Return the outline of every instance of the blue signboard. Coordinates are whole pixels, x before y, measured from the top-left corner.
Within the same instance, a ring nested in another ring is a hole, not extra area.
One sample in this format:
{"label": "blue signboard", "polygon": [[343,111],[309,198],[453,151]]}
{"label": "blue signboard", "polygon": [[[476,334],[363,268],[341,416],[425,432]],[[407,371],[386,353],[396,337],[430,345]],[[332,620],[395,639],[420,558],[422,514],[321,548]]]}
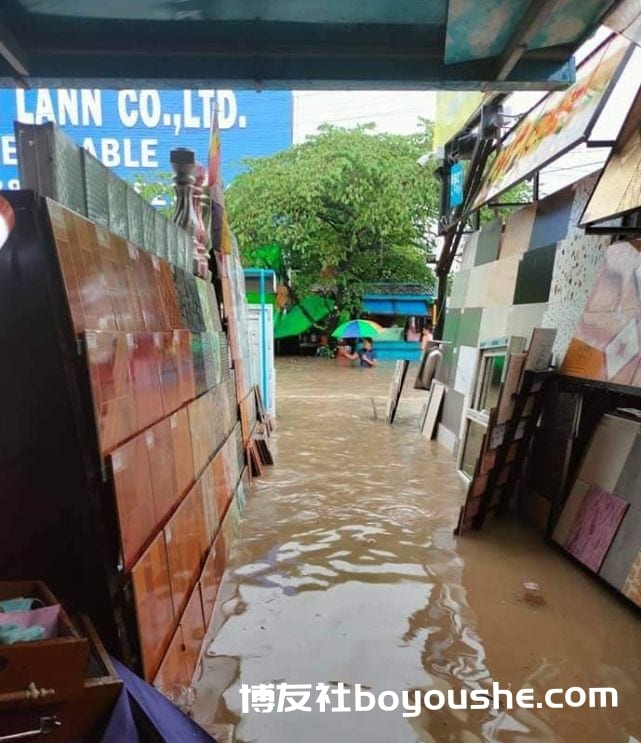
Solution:
{"label": "blue signboard", "polygon": [[227,185],[243,168],[243,158],[269,155],[292,145],[292,92],[286,91],[177,90],[100,90],[42,89],[36,90],[0,89],[0,188],[19,188],[14,128],[14,120],[30,123],[55,122],[76,142],[87,149],[129,182],[137,176],[152,182],[156,172],[170,172],[169,155],[171,149],[181,146],[193,149],[199,161],[206,165],[212,110],[216,108],[219,117],[223,178]]}
{"label": "blue signboard", "polygon": [[450,171],[450,182],[449,205],[451,209],[458,206],[463,203],[463,183],[464,175],[462,163],[458,162],[452,165]]}

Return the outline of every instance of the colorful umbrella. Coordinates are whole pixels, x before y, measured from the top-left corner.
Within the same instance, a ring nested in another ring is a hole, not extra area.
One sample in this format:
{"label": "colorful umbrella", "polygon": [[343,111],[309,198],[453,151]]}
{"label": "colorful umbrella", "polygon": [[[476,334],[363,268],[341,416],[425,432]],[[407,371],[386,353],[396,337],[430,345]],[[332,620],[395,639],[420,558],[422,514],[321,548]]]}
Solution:
{"label": "colorful umbrella", "polygon": [[373,337],[379,334],[384,329],[377,323],[372,321],[360,319],[354,319],[341,324],[332,334],[333,337],[342,338],[358,338]]}

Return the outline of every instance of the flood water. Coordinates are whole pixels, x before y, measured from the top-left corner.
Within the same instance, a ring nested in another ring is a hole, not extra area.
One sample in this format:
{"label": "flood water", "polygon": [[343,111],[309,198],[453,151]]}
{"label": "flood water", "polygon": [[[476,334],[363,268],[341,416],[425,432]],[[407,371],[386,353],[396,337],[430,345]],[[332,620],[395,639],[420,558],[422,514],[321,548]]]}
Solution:
{"label": "flood water", "polygon": [[[208,728],[214,723],[233,723],[236,741],[266,743],[367,743],[564,741],[606,743],[632,743],[641,739],[641,616],[545,542],[539,534],[513,523],[496,523],[469,537],[452,536],[464,492],[451,455],[435,442],[426,442],[417,431],[417,418],[425,393],[412,390],[414,371],[411,367],[395,424],[390,426],[382,419],[393,365],[384,363],[375,369],[342,368],[327,360],[284,359],[278,364],[277,463],[250,491],[241,534],[233,550],[217,607],[216,630],[197,690],[195,718]],[[313,712],[241,713],[240,684],[300,684],[361,685],[372,692],[414,690],[475,690],[499,683],[506,689],[534,688],[537,700],[550,688],[613,686],[619,691],[618,709],[440,710],[405,718],[401,711],[320,712],[311,697]],[[544,604],[533,605],[524,600],[523,581],[538,581]]]}

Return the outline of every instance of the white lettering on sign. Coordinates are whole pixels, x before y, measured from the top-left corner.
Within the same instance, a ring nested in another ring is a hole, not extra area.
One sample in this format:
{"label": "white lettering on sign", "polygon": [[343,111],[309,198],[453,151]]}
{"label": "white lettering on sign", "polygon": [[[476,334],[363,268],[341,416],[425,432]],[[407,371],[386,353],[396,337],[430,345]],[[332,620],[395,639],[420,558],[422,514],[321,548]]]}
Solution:
{"label": "white lettering on sign", "polygon": [[28,124],[40,124],[47,121],[51,121],[63,125],[103,126],[102,94],[99,89],[90,90],[86,89],[79,90],[59,89],[51,91],[47,89],[38,89],[35,93],[35,106],[31,111],[27,104],[26,90],[16,88],[16,116],[19,121]]}
{"label": "white lettering on sign", "polygon": [[0,150],[3,165],[17,165],[17,152],[15,138],[13,135],[6,135],[1,137],[0,138]]}
{"label": "white lettering on sign", "polygon": [[140,93],[140,117],[143,124],[149,128],[154,128],[159,125],[161,117],[161,103],[158,91],[152,90],[142,90]]}
{"label": "white lettering on sign", "polygon": [[118,112],[121,123],[128,128],[135,126],[138,118],[138,114],[136,110],[131,111],[130,104],[136,102],[137,96],[136,91],[132,90],[122,90],[118,92],[117,100]]}

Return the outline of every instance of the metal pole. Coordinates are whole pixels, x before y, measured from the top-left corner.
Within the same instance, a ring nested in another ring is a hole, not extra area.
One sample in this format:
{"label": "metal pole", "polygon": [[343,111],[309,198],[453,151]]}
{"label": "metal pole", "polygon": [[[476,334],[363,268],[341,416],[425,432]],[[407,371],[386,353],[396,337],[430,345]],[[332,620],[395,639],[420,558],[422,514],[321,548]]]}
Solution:
{"label": "metal pole", "polygon": [[265,276],[265,269],[260,269],[260,294],[261,316],[261,360],[262,364],[261,373],[261,392],[265,409],[269,410],[270,403],[269,398],[267,374],[267,343],[266,334],[267,330],[266,323],[266,305]]}

